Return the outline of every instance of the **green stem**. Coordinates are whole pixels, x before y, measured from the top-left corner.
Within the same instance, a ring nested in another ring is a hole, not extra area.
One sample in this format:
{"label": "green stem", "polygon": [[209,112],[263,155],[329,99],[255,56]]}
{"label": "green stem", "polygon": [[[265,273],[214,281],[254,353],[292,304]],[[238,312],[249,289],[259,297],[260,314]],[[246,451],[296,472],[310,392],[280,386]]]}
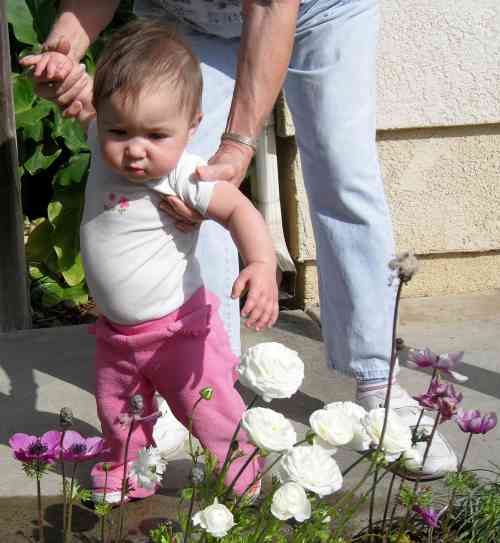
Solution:
{"label": "green stem", "polygon": [[[444,542],[447,543],[449,536],[449,523],[451,518],[451,514],[454,506],[454,502],[456,497],[456,486],[452,492],[449,502],[448,508],[443,523]],[[468,453],[471,442],[473,435],[474,434],[470,433],[463,453],[462,458],[457,470],[457,477],[462,473],[465,460]]]}
{"label": "green stem", "polygon": [[40,543],[44,543],[44,534],[43,532],[44,524],[42,507],[41,486],[41,474],[37,474],[36,480],[37,482],[37,497],[38,515],[39,539]]}
{"label": "green stem", "polygon": [[[102,514],[100,522],[100,527],[101,543],[105,543],[105,519],[106,515]],[[107,485],[108,479],[108,471],[106,468],[105,473],[104,489],[103,494],[103,501],[104,507],[106,504]]]}
{"label": "green stem", "polygon": [[[441,417],[438,411],[434,424],[425,449],[422,461],[422,472],[423,470],[436,432]],[[407,507],[406,514],[402,523],[401,528],[401,532],[404,533],[407,528],[413,504],[409,503]],[[413,493],[415,498],[417,495],[421,478],[421,471],[417,475],[414,485]]]}
{"label": "green stem", "polygon": [[390,521],[390,525],[392,526],[394,522],[394,519],[398,505],[400,502],[401,495],[403,487],[404,487],[405,479],[401,478],[399,487],[397,495],[394,502],[393,508],[391,512]]}
{"label": "green stem", "polygon": [[[403,282],[400,278],[399,282],[394,307],[392,329],[391,354],[387,388],[384,405],[385,413],[379,442],[377,448],[377,453],[383,450],[383,442],[386,432],[388,421],[392,388],[394,376],[397,351],[396,339],[398,315],[399,311],[399,305],[403,286]],[[373,512],[375,497],[376,486],[374,484],[373,489],[373,494],[370,501],[369,532],[372,533],[373,516]],[[378,468],[375,469],[375,477],[377,476]]]}
{"label": "green stem", "polygon": [[369,450],[362,453],[360,457],[347,468],[342,472],[342,476],[344,477],[354,468],[360,463],[374,453],[374,449],[369,449]]}
{"label": "green stem", "polygon": [[72,519],[73,497],[74,483],[77,469],[78,465],[78,462],[75,462],[74,465],[70,485],[67,513],[67,518],[65,528],[64,539],[64,543],[70,543],[72,539]]}
{"label": "green stem", "polygon": [[385,543],[386,539],[385,529],[387,518],[389,506],[392,494],[393,487],[396,476],[396,472],[393,472],[392,475],[391,480],[387,494],[386,499],[384,510],[381,530],[383,539],[383,543]]}
{"label": "green stem", "polygon": [[[414,445],[416,441],[417,434],[421,420],[424,414],[425,410],[423,407],[420,412],[419,417],[415,426],[413,429],[412,434],[412,444]],[[430,381],[428,386],[427,393],[429,393],[431,389],[432,385],[437,373],[437,369],[436,366],[433,370]],[[439,356],[438,359],[439,361]]]}
{"label": "green stem", "polygon": [[60,444],[59,442],[60,447],[60,451],[59,460],[61,465],[62,477],[63,499],[63,533],[65,533],[66,527],[67,503],[66,481],[65,470],[65,465],[63,457],[63,442],[66,431],[64,429],[61,433]]}
{"label": "green stem", "polygon": [[195,403],[193,407],[192,413],[188,419],[188,438],[190,455],[192,460],[193,464],[197,464],[197,456],[195,456],[193,448],[192,437],[192,430],[194,411],[195,413],[196,408],[203,399],[204,398],[200,396]]}
{"label": "green stem", "polygon": [[[370,495],[369,516],[369,530],[370,534],[373,534],[373,522],[374,508],[376,488],[376,482],[378,477],[379,465],[377,464],[374,471],[373,478],[373,490]],[[373,537],[370,535],[370,541],[373,541]]]}
{"label": "green stem", "polygon": [[[217,482],[216,487],[217,489],[221,486],[223,482],[228,468],[230,464],[230,460],[232,456],[232,446],[233,442],[237,439],[237,436],[241,427],[241,418],[237,425],[229,443],[228,450],[221,469]],[[253,407],[258,397],[257,393],[247,407],[247,410]]]}
{"label": "green stem", "polygon": [[119,513],[118,534],[117,543],[121,543],[122,536],[123,532],[124,520],[124,500],[128,483],[128,456],[129,446],[135,422],[135,418],[132,418],[129,430],[126,441],[124,458],[123,471],[119,509]]}
{"label": "green stem", "polygon": [[227,489],[222,496],[222,500],[223,500],[228,496],[229,496],[235,485],[237,481],[243,472],[247,467],[253,460],[258,453],[260,448],[256,447],[252,453],[251,453],[238,472],[235,477],[232,481],[230,485]]}
{"label": "green stem", "polygon": [[188,543],[189,539],[191,524],[191,520],[194,504],[196,497],[196,485],[193,485],[193,490],[191,498],[190,503],[187,519],[186,526],[183,539],[183,543]]}

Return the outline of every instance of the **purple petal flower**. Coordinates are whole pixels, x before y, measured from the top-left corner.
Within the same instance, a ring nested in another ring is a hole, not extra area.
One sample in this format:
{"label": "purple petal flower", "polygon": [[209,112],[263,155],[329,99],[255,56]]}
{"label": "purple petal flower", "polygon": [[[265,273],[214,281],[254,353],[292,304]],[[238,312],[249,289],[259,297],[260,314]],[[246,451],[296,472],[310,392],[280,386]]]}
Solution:
{"label": "purple petal flower", "polygon": [[475,434],[485,434],[497,426],[497,415],[493,412],[488,413],[482,417],[479,410],[461,410],[457,415],[457,424],[463,432]]}
{"label": "purple petal flower", "polygon": [[23,462],[30,463],[36,461],[42,463],[53,463],[57,457],[57,448],[59,444],[61,433],[56,431],[48,431],[40,437],[30,435],[22,433],[16,433],[9,439],[9,444],[13,451],[15,458]]}
{"label": "purple petal flower", "polygon": [[438,355],[432,352],[428,347],[423,350],[416,350],[412,349],[408,355],[408,360],[416,365],[421,368],[434,367],[438,360]]}
{"label": "purple petal flower", "polygon": [[411,509],[419,515],[422,519],[429,527],[436,528],[439,522],[439,514],[433,509],[429,507],[425,508],[420,506],[416,505]]}
{"label": "purple petal flower", "polygon": [[451,384],[440,383],[437,379],[434,379],[431,384],[428,391],[424,394],[420,395],[414,397],[422,407],[440,412],[442,423],[452,418],[455,414],[457,410],[458,404],[462,401],[463,397],[462,393],[457,393],[453,385]]}
{"label": "purple petal flower", "polygon": [[434,353],[428,348],[421,350],[410,350],[408,357],[408,362],[421,368],[431,368],[436,369],[453,377],[456,381],[463,382],[467,381],[469,378],[455,371],[455,367],[463,360],[464,352],[447,353],[440,355]]}
{"label": "purple petal flower", "polygon": [[104,439],[97,437],[85,438],[75,431],[67,431],[64,436],[62,447],[62,456],[63,460],[73,462],[80,462],[89,460],[94,458],[105,452]]}

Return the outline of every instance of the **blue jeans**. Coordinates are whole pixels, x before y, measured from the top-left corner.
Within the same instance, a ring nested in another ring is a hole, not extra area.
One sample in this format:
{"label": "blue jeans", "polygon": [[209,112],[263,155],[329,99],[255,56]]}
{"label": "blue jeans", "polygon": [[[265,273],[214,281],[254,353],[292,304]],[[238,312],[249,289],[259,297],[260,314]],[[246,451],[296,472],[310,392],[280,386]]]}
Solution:
{"label": "blue jeans", "polygon": [[[294,48],[285,85],[285,95],[293,117],[316,242],[322,325],[328,365],[365,383],[387,379],[391,346],[391,328],[395,289],[389,286],[388,262],[394,253],[392,228],[379,168],[375,139],[375,65],[378,24],[378,0],[311,0],[300,5]],[[207,158],[215,152],[225,125],[231,101],[239,40],[200,33],[187,27],[183,30],[201,61],[204,78],[203,121],[189,149]],[[222,302],[222,316],[235,352],[239,351],[239,307],[228,297],[238,270],[236,252],[227,231],[211,221],[202,224],[197,254],[207,288],[217,294]]]}

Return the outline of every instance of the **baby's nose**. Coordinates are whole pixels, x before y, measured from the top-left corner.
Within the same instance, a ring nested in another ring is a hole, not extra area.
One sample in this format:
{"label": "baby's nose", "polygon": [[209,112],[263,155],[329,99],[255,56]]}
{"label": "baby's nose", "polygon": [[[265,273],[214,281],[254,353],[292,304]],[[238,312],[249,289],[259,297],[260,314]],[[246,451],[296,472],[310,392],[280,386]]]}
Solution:
{"label": "baby's nose", "polygon": [[141,158],[145,156],[145,150],[143,145],[142,145],[138,142],[130,141],[126,148],[126,155],[131,158]]}

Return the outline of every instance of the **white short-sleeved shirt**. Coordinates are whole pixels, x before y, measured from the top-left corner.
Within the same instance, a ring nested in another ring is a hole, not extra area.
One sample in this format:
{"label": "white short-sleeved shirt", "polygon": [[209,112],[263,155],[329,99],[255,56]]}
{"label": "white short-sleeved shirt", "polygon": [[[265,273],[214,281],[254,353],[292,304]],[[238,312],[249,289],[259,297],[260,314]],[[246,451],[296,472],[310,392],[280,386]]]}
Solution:
{"label": "white short-sleeved shirt", "polygon": [[111,321],[121,324],[135,324],[160,318],[180,307],[202,284],[199,266],[193,254],[199,231],[184,233],[177,230],[173,219],[158,207],[162,194],[177,195],[191,207],[205,215],[216,183],[192,181],[191,176],[195,169],[203,160],[196,156],[185,152],[181,157],[174,171],[164,178],[142,185],[133,183],[112,171],[103,160],[97,140],[95,123],[89,128],[89,144],[92,149],[92,162],[85,192],[85,206],[80,231],[81,252],[89,290],[102,313]]}

